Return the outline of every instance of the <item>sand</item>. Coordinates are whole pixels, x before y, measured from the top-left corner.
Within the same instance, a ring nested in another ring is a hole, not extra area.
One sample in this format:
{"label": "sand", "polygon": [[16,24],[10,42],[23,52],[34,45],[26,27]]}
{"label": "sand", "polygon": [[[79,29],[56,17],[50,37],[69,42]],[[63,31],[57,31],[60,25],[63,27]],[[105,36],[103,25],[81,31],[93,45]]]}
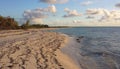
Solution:
{"label": "sand", "polygon": [[[72,39],[72,37],[70,37],[66,35],[64,35],[68,38],[63,42],[65,42],[62,46],[61,44],[60,50],[59,48],[56,52],[57,56],[56,57],[61,64],[63,65],[64,69],[80,69],[82,68],[78,66],[80,65],[77,65],[77,64],[71,57],[75,55],[68,55],[73,52],[69,51],[69,54],[65,53],[63,49],[66,47],[69,49],[68,47],[70,47],[68,45],[72,43],[70,43]],[[66,51],[68,50],[66,49],[65,49]]]}
{"label": "sand", "polygon": [[66,36],[62,34],[53,32],[47,32],[43,30],[36,29],[32,29],[30,30],[12,30],[0,31],[0,69],[78,69],[76,65],[75,65],[73,60],[71,59],[60,50],[66,45],[64,44],[68,43],[69,37]]}

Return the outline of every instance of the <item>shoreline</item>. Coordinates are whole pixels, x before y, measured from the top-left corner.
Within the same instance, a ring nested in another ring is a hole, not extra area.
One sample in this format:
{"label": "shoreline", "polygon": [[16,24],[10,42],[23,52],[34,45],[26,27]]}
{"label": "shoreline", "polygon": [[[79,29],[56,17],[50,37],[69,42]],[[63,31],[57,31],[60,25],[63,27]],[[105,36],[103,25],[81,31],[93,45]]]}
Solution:
{"label": "shoreline", "polygon": [[[63,53],[61,49],[65,47],[69,41],[70,37],[66,35],[61,33],[51,32],[43,31],[47,29],[40,30],[38,29],[31,29],[29,30],[23,31],[23,30],[5,31],[0,31],[0,35],[2,40],[0,40],[0,67],[1,69],[12,68],[12,69],[21,68],[30,69],[30,68],[34,69],[38,69],[40,68],[45,69],[49,69],[53,68],[60,69],[64,68],[65,69],[79,69],[71,58],[64,53]],[[48,29],[46,30],[50,30],[52,29]]]}
{"label": "shoreline", "polygon": [[69,44],[72,39],[73,41],[73,37],[71,37],[65,34],[62,34],[67,37],[64,44],[60,47],[61,48],[57,50],[56,53],[57,54],[59,54],[55,57],[59,60],[58,61],[62,63],[65,69],[81,69],[71,57],[69,54],[65,53],[63,53],[65,52],[61,50],[65,48],[64,47],[68,46],[68,44]]}

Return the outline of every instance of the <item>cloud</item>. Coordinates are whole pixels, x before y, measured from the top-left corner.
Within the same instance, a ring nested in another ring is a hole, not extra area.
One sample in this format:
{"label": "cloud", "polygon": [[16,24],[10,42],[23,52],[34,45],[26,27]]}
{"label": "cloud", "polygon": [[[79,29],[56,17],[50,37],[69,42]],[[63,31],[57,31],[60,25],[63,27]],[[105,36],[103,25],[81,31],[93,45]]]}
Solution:
{"label": "cloud", "polygon": [[40,0],[40,2],[42,2],[50,4],[63,4],[68,2],[68,0]]}
{"label": "cloud", "polygon": [[30,20],[32,24],[33,23],[42,23],[42,19],[46,18],[47,16],[48,18],[48,14],[51,13],[55,13],[57,11],[55,6],[53,5],[51,6],[46,7],[48,8],[39,8],[31,10],[28,10],[24,11],[23,16],[25,21],[26,20]]}
{"label": "cloud", "polygon": [[80,20],[73,20],[73,23],[82,23],[82,21]]}
{"label": "cloud", "polygon": [[33,9],[35,10],[28,10],[24,11],[24,12],[23,16],[27,18],[42,18],[46,17],[46,15],[42,13],[44,12],[37,9]]}
{"label": "cloud", "polygon": [[86,6],[87,6],[91,4],[93,4],[93,2],[91,1],[85,1],[87,2],[82,2],[81,5]]}
{"label": "cloud", "polygon": [[105,13],[103,11],[106,9],[97,8],[99,9],[87,9],[86,12],[87,15],[103,15]]}
{"label": "cloud", "polygon": [[64,11],[68,13],[70,12],[70,9],[69,8],[65,8]]}
{"label": "cloud", "polygon": [[119,10],[115,10],[109,11],[110,10],[106,10],[102,12],[104,12],[104,14],[101,18],[101,20],[106,20],[111,21],[112,20],[116,20],[120,19],[120,11]]}
{"label": "cloud", "polygon": [[32,10],[28,10],[24,11],[23,18],[24,16],[24,20],[30,20],[31,23],[42,23],[42,19],[47,17],[47,14],[43,13],[44,9],[36,9]]}
{"label": "cloud", "polygon": [[108,19],[112,19],[117,20],[115,19],[120,19],[120,11],[118,10],[113,10],[111,11],[106,11],[105,14],[104,18]]}
{"label": "cloud", "polygon": [[99,18],[100,21],[104,20],[108,20],[108,21],[112,20],[116,20],[120,19],[120,11],[118,10],[109,10],[100,8],[98,9],[90,9],[86,10],[86,14],[92,16],[98,16],[96,17],[101,16],[100,20]]}
{"label": "cloud", "polygon": [[88,16],[85,18],[90,19],[94,19],[96,17],[92,16]]}
{"label": "cloud", "polygon": [[49,6],[48,9],[49,12],[54,13],[57,11],[55,6],[53,5],[51,6]]}
{"label": "cloud", "polygon": [[43,19],[41,18],[34,18],[30,20],[31,22],[31,24],[39,24],[43,23]]}
{"label": "cloud", "polygon": [[62,17],[70,17],[81,16],[81,14],[76,11],[78,10],[70,10],[69,8],[65,8],[64,11],[68,14],[66,14]]}
{"label": "cloud", "polygon": [[120,3],[117,3],[115,6],[119,8],[120,8]]}

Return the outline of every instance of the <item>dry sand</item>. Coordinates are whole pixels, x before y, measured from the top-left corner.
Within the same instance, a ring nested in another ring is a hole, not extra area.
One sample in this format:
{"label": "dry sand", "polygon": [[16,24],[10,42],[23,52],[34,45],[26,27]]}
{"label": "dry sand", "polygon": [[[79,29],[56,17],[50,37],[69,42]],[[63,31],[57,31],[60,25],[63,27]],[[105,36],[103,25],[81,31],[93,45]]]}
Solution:
{"label": "dry sand", "polygon": [[40,30],[34,29],[35,30],[30,29],[32,30],[25,30],[27,31],[21,30],[0,31],[0,69],[78,69],[76,65],[74,64],[73,60],[71,60],[68,56],[61,52],[60,48],[62,48],[68,41],[68,37],[62,34],[57,33],[53,32],[45,32],[44,30]]}

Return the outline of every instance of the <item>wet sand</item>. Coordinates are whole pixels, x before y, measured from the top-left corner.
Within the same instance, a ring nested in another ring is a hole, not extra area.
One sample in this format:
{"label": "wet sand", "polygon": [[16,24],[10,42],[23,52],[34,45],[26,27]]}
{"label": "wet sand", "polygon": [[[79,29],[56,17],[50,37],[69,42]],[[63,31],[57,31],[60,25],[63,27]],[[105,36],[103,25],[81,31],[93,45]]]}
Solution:
{"label": "wet sand", "polygon": [[69,37],[59,33],[51,32],[45,32],[44,30],[32,29],[30,30],[25,30],[27,31],[22,30],[18,30],[0,31],[0,69],[78,69],[76,65],[74,63],[72,59],[71,59],[60,50],[65,46],[68,41]]}

